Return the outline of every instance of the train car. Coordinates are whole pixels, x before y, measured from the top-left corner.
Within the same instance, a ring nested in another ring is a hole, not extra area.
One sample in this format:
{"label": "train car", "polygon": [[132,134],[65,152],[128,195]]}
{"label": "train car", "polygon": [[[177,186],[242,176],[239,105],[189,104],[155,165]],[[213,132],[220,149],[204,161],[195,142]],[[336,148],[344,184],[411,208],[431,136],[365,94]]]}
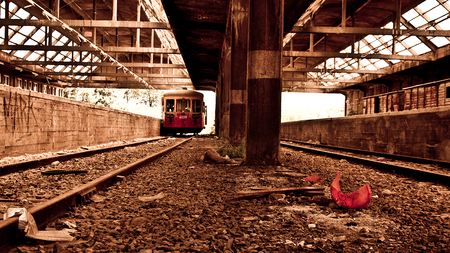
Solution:
{"label": "train car", "polygon": [[207,123],[206,113],[206,106],[203,100],[203,94],[199,92],[188,90],[183,90],[181,91],[173,91],[165,92],[162,98],[162,110],[161,135],[181,133],[192,133],[197,134],[202,131]]}

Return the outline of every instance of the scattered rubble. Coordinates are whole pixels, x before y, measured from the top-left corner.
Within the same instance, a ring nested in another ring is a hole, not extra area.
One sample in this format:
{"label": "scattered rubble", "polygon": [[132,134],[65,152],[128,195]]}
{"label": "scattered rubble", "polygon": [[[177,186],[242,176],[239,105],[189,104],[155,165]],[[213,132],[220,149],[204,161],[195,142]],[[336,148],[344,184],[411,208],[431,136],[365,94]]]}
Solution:
{"label": "scattered rubble", "polygon": [[[69,226],[67,222],[77,225],[72,230],[73,241],[65,243],[39,244],[32,240],[19,247],[15,252],[111,252],[174,252],[375,252],[440,252],[448,250],[450,229],[450,190],[445,186],[417,181],[350,162],[284,149],[280,152],[283,166],[230,166],[226,164],[204,163],[202,156],[207,150],[216,148],[218,140],[211,138],[196,138],[183,146],[190,149],[179,149],[119,181],[104,192],[98,192],[98,201],[92,201],[86,206],[74,207],[72,212],[48,225],[46,229],[60,230]],[[340,188],[344,192],[353,192],[369,183],[373,195],[369,206],[363,209],[345,209],[336,205],[330,193],[330,187],[338,171],[343,171],[340,182]],[[323,195],[309,196],[294,192],[274,193],[261,197],[246,199],[235,198],[238,192],[260,190],[311,187],[311,183],[304,181],[304,177],[290,176],[279,171],[288,171],[305,175],[321,175],[324,180],[316,187],[323,187]],[[0,180],[3,192],[10,190],[14,196],[13,184]],[[150,201],[141,201],[143,197],[155,197],[163,193],[164,197]],[[106,158],[97,156],[99,167]],[[18,177],[7,179],[18,183],[22,179]],[[59,184],[68,176],[58,175]],[[41,185],[36,185],[34,190],[39,193]]]}

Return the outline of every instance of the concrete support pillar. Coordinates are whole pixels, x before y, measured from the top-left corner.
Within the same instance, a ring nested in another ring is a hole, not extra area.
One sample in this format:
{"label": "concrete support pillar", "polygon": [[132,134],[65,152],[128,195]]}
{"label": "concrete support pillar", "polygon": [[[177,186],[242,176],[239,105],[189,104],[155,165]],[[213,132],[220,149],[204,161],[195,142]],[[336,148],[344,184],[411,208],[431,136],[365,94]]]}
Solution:
{"label": "concrete support pillar", "polygon": [[250,0],[249,44],[247,103],[246,152],[245,162],[248,164],[263,165],[275,165],[279,163],[280,136],[281,114],[281,93],[282,87],[281,70],[283,27],[283,6],[284,0]]}
{"label": "concrete support pillar", "polygon": [[220,79],[218,88],[216,92],[218,92],[217,96],[216,105],[216,110],[220,110],[216,114],[216,132],[219,136],[224,137],[230,137],[230,102],[231,80],[231,28],[230,23],[232,19],[228,18],[227,31],[222,48],[222,52],[220,66]]}
{"label": "concrete support pillar", "polygon": [[230,110],[230,140],[233,145],[240,145],[245,138],[246,105],[247,73],[248,33],[250,0],[232,0],[231,3],[231,87]]}

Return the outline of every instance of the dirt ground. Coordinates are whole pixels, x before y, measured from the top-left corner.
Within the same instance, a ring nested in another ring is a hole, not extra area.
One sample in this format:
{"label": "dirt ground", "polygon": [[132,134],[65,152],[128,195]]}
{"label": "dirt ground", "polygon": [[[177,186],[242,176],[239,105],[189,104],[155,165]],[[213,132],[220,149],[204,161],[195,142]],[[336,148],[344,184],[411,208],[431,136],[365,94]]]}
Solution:
{"label": "dirt ground", "polygon": [[[70,230],[75,238],[72,242],[47,243],[30,240],[11,252],[235,252],[449,252],[450,214],[449,204],[450,190],[444,186],[415,180],[350,162],[282,148],[280,155],[282,164],[278,166],[242,166],[238,164],[207,164],[201,158],[209,148],[217,149],[223,142],[216,138],[195,138],[170,154],[128,176],[124,180],[97,194],[87,206],[75,207],[68,214],[47,226],[47,230],[67,229],[67,224],[77,225]],[[372,193],[371,205],[361,210],[339,208],[331,198],[329,187],[340,170],[342,172],[340,187],[344,194],[355,191],[365,184],[370,186]],[[269,196],[250,199],[237,199],[237,192],[258,188],[280,188],[325,185],[325,196],[304,196],[300,194],[274,194]],[[304,178],[314,174],[326,180],[318,184],[307,183]]]}

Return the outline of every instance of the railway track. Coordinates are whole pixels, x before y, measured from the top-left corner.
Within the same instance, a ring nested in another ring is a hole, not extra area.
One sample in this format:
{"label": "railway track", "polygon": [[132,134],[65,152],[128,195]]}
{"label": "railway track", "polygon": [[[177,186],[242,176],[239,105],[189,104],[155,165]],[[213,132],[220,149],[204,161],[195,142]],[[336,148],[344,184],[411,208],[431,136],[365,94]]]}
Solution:
{"label": "railway track", "polygon": [[[148,156],[123,167],[112,171],[76,188],[54,198],[36,205],[27,210],[34,218],[39,229],[40,228],[66,213],[67,209],[73,206],[82,204],[88,200],[91,196],[97,192],[105,189],[109,186],[123,177],[144,166],[169,153],[192,138],[189,138],[163,150]],[[13,217],[0,222],[0,252],[8,252],[9,249],[20,243],[18,235],[18,217]],[[112,147],[116,149],[120,147]],[[93,152],[101,152],[96,150]]]}
{"label": "railway track", "polygon": [[[343,159],[354,162],[378,168],[389,172],[393,172],[418,179],[426,181],[439,183],[450,186],[450,174],[444,169],[433,171],[427,169],[417,168],[421,166],[412,166],[396,164],[388,161],[381,161],[385,158],[388,158],[407,162],[409,163],[430,164],[446,168],[450,168],[450,163],[443,161],[434,160],[415,157],[395,155],[384,153],[371,152],[362,150],[357,150],[345,148],[318,144],[285,139],[282,139],[281,145],[289,148],[331,157],[339,159]],[[383,158],[380,160],[373,157]]]}
{"label": "railway track", "polygon": [[55,156],[51,156],[43,158],[30,160],[8,164],[0,165],[0,177],[8,174],[25,170],[33,168],[41,167],[52,163],[56,161],[61,162],[76,158],[80,158],[90,156],[101,153],[122,149],[127,147],[131,147],[151,142],[156,141],[167,138],[168,137],[156,137],[154,138],[148,139],[141,141],[110,146],[101,148],[91,149],[86,147],[84,151],[75,152],[67,153],[63,152]]}

